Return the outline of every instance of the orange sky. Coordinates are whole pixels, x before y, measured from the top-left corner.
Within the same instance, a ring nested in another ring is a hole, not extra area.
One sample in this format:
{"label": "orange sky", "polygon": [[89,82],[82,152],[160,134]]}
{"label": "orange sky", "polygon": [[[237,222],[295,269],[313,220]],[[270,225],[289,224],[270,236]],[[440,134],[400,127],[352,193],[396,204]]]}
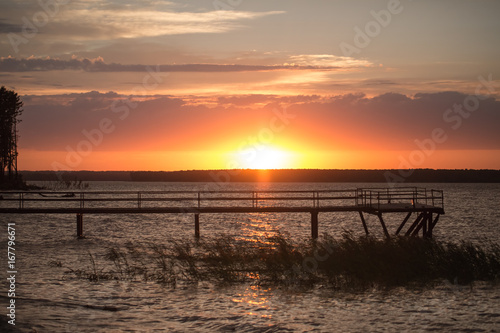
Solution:
{"label": "orange sky", "polygon": [[56,13],[45,13],[49,20],[35,32],[27,34],[23,19],[45,10],[36,3],[27,4],[12,0],[1,4],[6,19],[0,22],[0,84],[19,93],[25,104],[19,131],[19,170],[164,170],[250,168],[485,168],[500,169],[499,93],[500,85],[498,1],[381,1],[243,1],[216,9],[207,1],[138,2],[133,4],[113,1],[60,4]]}
{"label": "orange sky", "polygon": [[[480,169],[487,168],[498,169],[500,164],[500,150],[490,151],[466,150],[440,151],[422,159],[413,151],[385,151],[309,152],[303,153],[285,150],[287,156],[284,160],[265,162],[259,165],[260,157],[246,164],[240,159],[233,157],[239,153],[213,152],[136,152],[94,152],[92,159],[83,158],[75,170],[108,170],[112,171],[129,170],[144,170],[144,165],[148,165],[148,170],[160,171],[165,170],[221,169],[246,168],[310,168],[327,169],[331,168],[346,169],[365,169],[368,165],[370,169],[403,168],[429,168],[458,169],[463,168]],[[26,150],[21,151],[18,164],[23,165],[30,165],[32,170],[71,170],[66,161],[74,156],[65,152],[43,152]],[[414,156],[415,160],[409,159]]]}

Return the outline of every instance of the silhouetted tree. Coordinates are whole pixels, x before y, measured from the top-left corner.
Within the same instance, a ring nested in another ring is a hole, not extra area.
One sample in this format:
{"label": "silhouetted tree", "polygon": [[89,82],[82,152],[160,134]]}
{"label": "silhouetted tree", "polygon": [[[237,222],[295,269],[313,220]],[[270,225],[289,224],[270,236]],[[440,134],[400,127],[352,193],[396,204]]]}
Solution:
{"label": "silhouetted tree", "polygon": [[10,183],[19,181],[17,170],[17,124],[21,121],[17,118],[22,112],[23,103],[16,92],[9,90],[2,86],[0,89],[0,182],[10,182]]}

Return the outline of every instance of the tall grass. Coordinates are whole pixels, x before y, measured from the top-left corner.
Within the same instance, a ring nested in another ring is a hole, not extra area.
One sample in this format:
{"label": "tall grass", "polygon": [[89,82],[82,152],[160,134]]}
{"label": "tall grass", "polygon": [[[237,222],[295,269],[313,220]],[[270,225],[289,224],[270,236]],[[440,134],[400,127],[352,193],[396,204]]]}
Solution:
{"label": "tall grass", "polygon": [[155,281],[159,283],[174,286],[180,281],[184,283],[196,283],[200,281],[212,281],[218,283],[231,283],[249,281],[261,284],[302,285],[326,284],[336,288],[363,288],[376,286],[384,288],[388,287],[432,284],[444,280],[460,284],[468,284],[476,280],[498,281],[500,274],[500,247],[495,243],[483,248],[468,242],[452,243],[414,237],[396,237],[388,239],[379,239],[371,237],[355,237],[347,233],[339,240],[327,235],[317,240],[296,242],[286,235],[278,234],[258,243],[238,240],[227,235],[193,242],[170,242],[166,244],[128,244],[122,248],[109,248],[104,258],[105,262],[97,264],[95,258],[90,254],[91,266],[86,270],[71,270],[67,272],[93,281],[107,279]]}

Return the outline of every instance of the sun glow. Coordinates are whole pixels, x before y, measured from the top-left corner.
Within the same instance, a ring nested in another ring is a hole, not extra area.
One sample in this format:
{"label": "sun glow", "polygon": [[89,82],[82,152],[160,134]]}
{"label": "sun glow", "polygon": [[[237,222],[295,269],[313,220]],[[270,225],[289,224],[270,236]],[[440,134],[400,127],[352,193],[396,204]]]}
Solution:
{"label": "sun glow", "polygon": [[232,156],[233,161],[237,163],[238,168],[249,169],[275,169],[294,168],[294,155],[290,152],[272,146],[264,145],[260,145],[233,153]]}

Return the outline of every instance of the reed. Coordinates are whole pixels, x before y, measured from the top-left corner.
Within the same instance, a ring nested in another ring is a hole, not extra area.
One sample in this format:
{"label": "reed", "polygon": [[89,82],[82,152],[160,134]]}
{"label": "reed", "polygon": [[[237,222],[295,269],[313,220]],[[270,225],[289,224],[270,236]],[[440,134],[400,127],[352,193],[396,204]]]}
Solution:
{"label": "reed", "polygon": [[258,242],[242,241],[229,236],[222,236],[201,240],[195,243],[174,241],[163,244],[146,244],[138,245],[128,244],[123,248],[109,248],[104,259],[106,263],[97,264],[95,258],[90,254],[91,265],[85,270],[71,270],[67,272],[79,277],[95,281],[107,279],[155,281],[175,287],[179,281],[186,283],[196,283],[200,281],[211,281],[222,284],[249,281],[260,284],[273,284],[289,286],[323,284],[336,288],[369,288],[373,287],[390,288],[398,286],[431,285],[444,280],[460,284],[469,284],[476,280],[498,281],[500,274],[500,246],[492,243],[483,248],[468,242],[452,243],[414,237],[396,237],[388,239],[379,239],[372,237],[355,237],[347,232],[340,240],[326,235],[317,240],[297,242],[285,235],[279,233]]}

